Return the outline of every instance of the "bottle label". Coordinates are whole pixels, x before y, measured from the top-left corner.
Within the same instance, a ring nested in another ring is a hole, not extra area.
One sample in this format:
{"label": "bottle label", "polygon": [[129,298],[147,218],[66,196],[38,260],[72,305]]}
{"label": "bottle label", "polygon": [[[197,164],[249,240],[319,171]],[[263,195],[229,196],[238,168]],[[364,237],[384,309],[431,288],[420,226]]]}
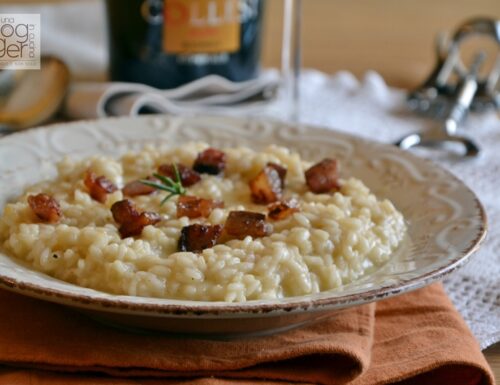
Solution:
{"label": "bottle label", "polygon": [[212,53],[231,52],[239,51],[240,45],[240,16],[238,0],[164,0],[164,26],[163,47],[166,52],[178,54]]}

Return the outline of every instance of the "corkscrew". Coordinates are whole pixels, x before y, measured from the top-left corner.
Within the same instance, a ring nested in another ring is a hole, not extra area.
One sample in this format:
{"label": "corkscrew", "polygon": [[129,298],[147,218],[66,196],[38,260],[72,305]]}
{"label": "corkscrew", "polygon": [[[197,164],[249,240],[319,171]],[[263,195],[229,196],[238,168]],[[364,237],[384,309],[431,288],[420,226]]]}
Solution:
{"label": "corkscrew", "polygon": [[[500,91],[499,87],[500,71],[500,21],[486,18],[479,18],[468,21],[460,26],[453,35],[451,41],[447,42],[441,37],[437,44],[437,62],[435,68],[423,84],[408,95],[408,105],[414,111],[431,117],[445,120],[444,126],[439,129],[435,129],[422,133],[411,134],[397,141],[396,145],[406,149],[415,146],[430,146],[434,147],[449,142],[459,142],[465,147],[465,156],[475,156],[479,154],[479,148],[472,140],[457,134],[459,126],[465,118],[469,109],[475,112],[483,112],[490,109],[500,109]],[[495,63],[487,76],[481,78],[478,73],[485,58],[484,53],[476,54],[472,65],[468,68],[463,63],[460,56],[462,43],[469,37],[477,34],[491,37],[496,42],[498,49]],[[451,80],[455,77],[456,81]]]}
{"label": "corkscrew", "polygon": [[480,67],[484,60],[486,55],[482,52],[476,55],[476,56],[469,72],[468,72],[458,90],[456,98],[445,121],[443,126],[419,133],[415,133],[405,136],[395,144],[404,149],[408,149],[415,146],[425,146],[432,147],[452,142],[462,144],[465,149],[465,156],[475,156],[479,154],[479,147],[474,141],[464,136],[458,135],[457,132],[459,126],[466,116],[476,93],[478,89],[478,83],[477,79]]}

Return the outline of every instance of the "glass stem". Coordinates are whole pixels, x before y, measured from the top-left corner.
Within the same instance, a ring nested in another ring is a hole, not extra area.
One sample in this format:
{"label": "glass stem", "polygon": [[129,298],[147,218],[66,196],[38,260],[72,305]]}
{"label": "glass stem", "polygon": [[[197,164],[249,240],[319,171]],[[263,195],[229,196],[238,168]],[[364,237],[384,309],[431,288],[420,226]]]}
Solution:
{"label": "glass stem", "polygon": [[301,51],[301,34],[302,0],[284,0],[284,10],[283,33],[281,65],[284,84],[284,90],[287,103],[287,107],[290,111],[289,116],[292,120],[298,120],[299,111],[300,91]]}
{"label": "glass stem", "polygon": [[302,61],[301,62],[302,55],[301,48],[301,33],[302,11],[302,0],[294,0],[295,2],[294,22],[293,49],[293,103],[294,107],[299,107],[300,95],[300,76]]}

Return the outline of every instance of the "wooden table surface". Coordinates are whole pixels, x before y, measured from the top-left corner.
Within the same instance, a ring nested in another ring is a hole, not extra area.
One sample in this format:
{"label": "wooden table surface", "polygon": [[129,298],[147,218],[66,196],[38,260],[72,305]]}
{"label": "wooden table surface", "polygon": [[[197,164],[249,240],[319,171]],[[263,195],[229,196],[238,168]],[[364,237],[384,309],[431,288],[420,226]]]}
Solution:
{"label": "wooden table surface", "polygon": [[484,351],[484,354],[494,373],[497,383],[500,384],[500,343],[498,343]]}

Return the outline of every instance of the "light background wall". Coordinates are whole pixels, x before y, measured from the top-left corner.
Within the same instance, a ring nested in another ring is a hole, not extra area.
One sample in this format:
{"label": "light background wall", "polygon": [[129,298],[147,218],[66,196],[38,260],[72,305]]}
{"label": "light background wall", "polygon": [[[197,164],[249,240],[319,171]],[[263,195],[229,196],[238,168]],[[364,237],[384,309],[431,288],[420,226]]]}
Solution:
{"label": "light background wall", "polygon": [[[433,41],[438,31],[450,31],[460,22],[469,17],[483,15],[500,19],[500,0],[303,0],[303,62],[306,67],[313,67],[329,72],[341,69],[350,70],[360,77],[368,69],[378,70],[390,84],[411,87],[423,80],[433,66],[434,60]],[[266,0],[268,5],[266,23],[266,36],[264,44],[264,65],[279,66],[282,20],[282,0]],[[41,0],[0,0],[0,4],[15,4],[48,2]],[[50,0],[60,2],[69,0]]]}
{"label": "light background wall", "polygon": [[[432,69],[434,62],[434,38],[439,31],[452,31],[465,19],[480,15],[500,19],[500,0],[313,0],[303,0],[303,62],[306,67],[314,67],[330,72],[342,69],[350,70],[360,77],[368,68],[380,72],[392,85],[413,86],[423,80]],[[279,52],[276,48],[276,42],[281,30],[281,21],[277,22],[282,10],[282,0],[268,0],[267,38],[264,47],[266,63],[274,64],[279,62]]]}

